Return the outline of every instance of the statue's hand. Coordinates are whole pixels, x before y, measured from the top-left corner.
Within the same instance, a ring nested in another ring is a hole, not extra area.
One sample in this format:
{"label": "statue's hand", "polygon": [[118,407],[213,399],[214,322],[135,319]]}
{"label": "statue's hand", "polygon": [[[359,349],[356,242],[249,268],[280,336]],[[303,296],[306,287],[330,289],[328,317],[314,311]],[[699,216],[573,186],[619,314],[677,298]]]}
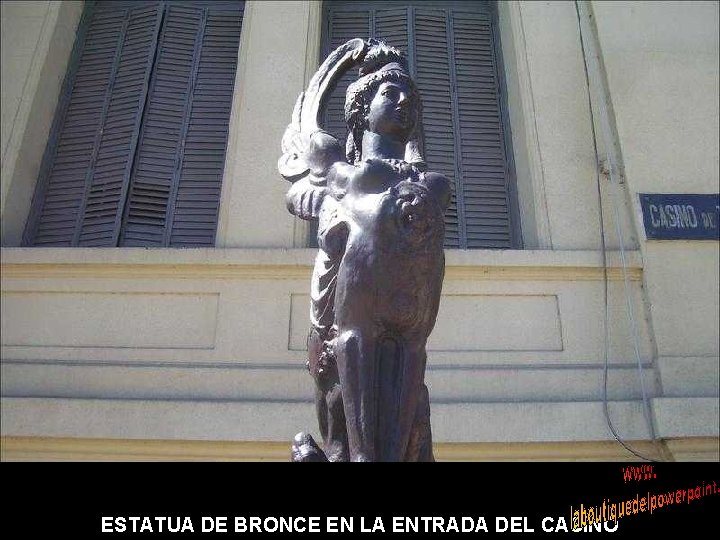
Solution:
{"label": "statue's hand", "polygon": [[307,177],[293,183],[286,196],[286,203],[288,211],[301,219],[308,220],[317,219],[319,215],[322,203],[328,192],[328,187],[313,185]]}

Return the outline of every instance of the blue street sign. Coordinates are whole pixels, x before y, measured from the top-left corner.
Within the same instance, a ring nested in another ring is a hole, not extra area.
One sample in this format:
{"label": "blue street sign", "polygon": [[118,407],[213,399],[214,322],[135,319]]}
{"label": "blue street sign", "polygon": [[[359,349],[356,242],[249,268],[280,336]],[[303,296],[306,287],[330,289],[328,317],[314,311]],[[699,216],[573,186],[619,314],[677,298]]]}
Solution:
{"label": "blue street sign", "polygon": [[645,232],[648,240],[720,240],[720,195],[716,194],[639,194],[642,209]]}

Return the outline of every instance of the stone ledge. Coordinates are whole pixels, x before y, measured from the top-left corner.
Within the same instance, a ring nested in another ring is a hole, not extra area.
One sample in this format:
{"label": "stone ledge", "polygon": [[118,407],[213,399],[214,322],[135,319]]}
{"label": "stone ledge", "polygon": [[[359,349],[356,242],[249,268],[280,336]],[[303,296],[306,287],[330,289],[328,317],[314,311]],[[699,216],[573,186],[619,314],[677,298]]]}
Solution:
{"label": "stone ledge", "polygon": [[[288,462],[289,442],[267,442],[189,441],[165,440],[93,439],[37,437],[3,437],[0,441],[2,461],[254,461]],[[559,443],[434,443],[434,452],[437,461],[619,461],[625,462],[639,460],[614,442],[591,442],[582,441]],[[676,439],[663,442],[673,450],[673,457],[678,460],[703,461],[717,461],[717,439]],[[654,455],[655,447],[647,441],[632,441],[633,447],[646,455]]]}
{"label": "stone ledge", "polygon": [[[311,401],[314,386],[301,358],[294,364],[268,366],[236,363],[223,365],[144,365],[140,362],[96,362],[80,360],[70,363],[37,360],[19,361],[4,359],[1,367],[2,395],[6,397],[44,397],[86,399],[191,400],[258,400]],[[602,399],[602,364],[572,366],[544,365],[539,361],[522,365],[515,363],[504,366],[447,367],[435,364],[435,356],[430,353],[426,377],[432,403],[483,402],[544,402],[558,399],[580,401]],[[611,400],[632,400],[641,398],[636,365],[611,365],[609,372],[608,393]],[[646,388],[651,396],[660,395],[654,377],[646,377]]]}
{"label": "stone ledge", "polygon": [[[25,248],[3,247],[0,251],[3,265],[20,264],[131,264],[135,265],[150,264],[229,264],[238,265],[277,264],[287,266],[312,266],[317,249],[308,248],[289,249],[285,248],[188,248],[184,249],[168,248],[45,248],[37,247]],[[446,266],[484,266],[601,267],[600,251],[591,250],[470,250],[448,249],[446,253]],[[629,268],[641,268],[640,251],[625,251]],[[608,263],[610,267],[620,266],[620,252],[608,252]]]}
{"label": "stone ledge", "polygon": [[[298,431],[318,432],[312,403],[295,403],[284,401],[201,401],[62,399],[40,398],[2,398],[2,435],[20,437],[47,437],[251,441],[287,441]],[[555,402],[470,403],[441,403],[432,405],[433,440],[444,443],[477,443],[604,441],[612,441],[612,436],[605,422],[602,401]],[[628,440],[649,440],[640,401],[618,401],[610,403],[610,413],[619,435]],[[679,415],[680,426],[689,421],[691,428],[685,431],[666,425],[664,416],[655,414],[659,419],[655,429],[662,437],[712,436],[711,418],[706,414],[702,415],[700,425],[695,426],[692,420]],[[657,413],[657,402],[663,399],[652,400]],[[696,407],[691,410],[696,412],[702,407]]]}
{"label": "stone ledge", "polygon": [[[316,249],[251,249],[87,248],[2,248],[0,254],[2,261],[2,273],[5,278],[63,277],[152,277],[203,278],[234,277],[257,278],[267,277],[306,278],[311,271]],[[601,252],[588,250],[571,251],[531,250],[446,250],[447,279],[603,279]],[[628,251],[626,255],[628,276],[635,281],[641,279],[642,269],[641,257],[639,251]],[[608,257],[608,273],[610,280],[622,279],[621,259],[619,252],[609,252]]]}

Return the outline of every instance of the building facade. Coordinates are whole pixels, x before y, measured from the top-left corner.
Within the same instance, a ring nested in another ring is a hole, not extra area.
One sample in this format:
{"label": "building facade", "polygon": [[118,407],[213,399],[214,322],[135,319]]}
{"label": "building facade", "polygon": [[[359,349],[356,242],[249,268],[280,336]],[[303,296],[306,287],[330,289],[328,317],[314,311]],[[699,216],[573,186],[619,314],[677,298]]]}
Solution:
{"label": "building facade", "polygon": [[[139,15],[120,1],[119,38],[100,25],[116,15],[90,16],[85,2],[2,2],[2,459],[288,459],[290,440],[298,430],[317,432],[311,379],[305,369],[309,282],[314,256],[311,227],[287,213],[283,199],[288,185],[276,171],[280,141],[296,100],[327,51],[348,27],[344,3],[251,1],[208,4],[155,2]],[[456,240],[448,240],[441,312],[428,346],[428,380],[436,458],[450,460],[566,460],[635,459],[614,436],[645,457],[682,460],[718,460],[719,348],[719,241],[647,239],[639,194],[718,194],[718,3],[708,2],[501,2],[460,9],[454,2],[358,2],[356,9],[368,31],[408,49],[417,79],[426,65],[447,70],[447,84],[454,138],[455,196]],[[162,58],[172,66],[186,55],[191,92],[178,98],[195,112],[205,107],[227,134],[193,143],[194,115],[178,116],[182,162],[157,203],[165,219],[156,236],[142,196],[142,155],[164,145],[150,142],[152,114],[173,110],[174,91],[162,95]],[[81,129],[67,119],[82,105],[71,81],[96,80],[81,71],[94,39],[130,40],[143,21],[137,48],[124,48],[141,69],[124,83],[123,53],[111,49],[101,111],[104,127],[89,126],[91,167],[80,172],[85,194],[68,218],[53,213],[50,197],[70,201],[73,189],[59,174],[79,160],[62,137]],[[464,110],[462,98],[485,91],[481,83],[462,83],[462,50],[485,42],[493,98],[481,103],[497,104],[498,148],[502,148],[502,196],[473,199],[472,165],[488,146],[467,149],[466,119],[485,115]],[[130,102],[134,90],[142,93],[126,162],[120,162],[124,180],[107,222],[109,243],[97,243],[108,189],[91,199],[111,137],[114,105]],[[427,25],[436,15],[445,27],[447,63],[436,63]],[[216,172],[217,184],[183,184],[192,156]],[[195,24],[188,51],[163,54],[183,24]],[[230,62],[220,34],[231,16],[241,30]],[[426,134],[442,131],[430,116],[443,109],[433,96],[425,101]],[[508,233],[482,213],[502,198]],[[72,222],[64,240],[55,244],[62,218]],[[481,38],[462,11],[489,33]],[[213,204],[192,206],[210,193],[216,193]],[[380,24],[383,9],[390,10],[387,29]],[[205,63],[214,43],[219,56]],[[467,22],[468,43],[459,41]],[[189,19],[172,18],[186,9]],[[220,88],[231,72],[233,84]]]}

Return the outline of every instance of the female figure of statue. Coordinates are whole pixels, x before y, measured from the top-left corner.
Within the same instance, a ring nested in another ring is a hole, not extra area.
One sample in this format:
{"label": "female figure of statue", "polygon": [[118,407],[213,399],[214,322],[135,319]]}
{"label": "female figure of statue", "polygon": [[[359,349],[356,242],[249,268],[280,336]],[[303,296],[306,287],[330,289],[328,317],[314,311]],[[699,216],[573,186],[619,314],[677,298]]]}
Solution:
{"label": "female figure of statue", "polygon": [[[316,382],[316,403],[323,445],[321,450],[309,435],[299,433],[293,445],[293,461],[432,461],[429,400],[424,378],[426,361],[425,344],[435,323],[444,273],[443,216],[451,198],[448,178],[425,170],[420,151],[420,97],[400,52],[380,42],[356,39],[348,42],[329,55],[299,99],[283,140],[283,155],[278,164],[281,174],[293,182],[286,198],[289,211],[302,219],[318,219],[318,252],[311,285],[311,328],[308,344],[308,367]],[[327,95],[342,74],[351,66],[360,65],[360,78],[348,87],[344,114],[349,131],[345,153],[337,140],[317,125]]]}

